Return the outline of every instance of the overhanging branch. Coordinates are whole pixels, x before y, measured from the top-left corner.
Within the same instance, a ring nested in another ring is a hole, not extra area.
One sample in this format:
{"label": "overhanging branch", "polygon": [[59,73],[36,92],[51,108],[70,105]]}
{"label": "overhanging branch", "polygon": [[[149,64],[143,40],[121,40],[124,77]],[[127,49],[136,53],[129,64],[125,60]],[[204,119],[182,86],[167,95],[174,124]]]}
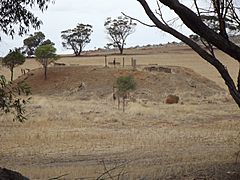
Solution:
{"label": "overhanging branch", "polygon": [[136,21],[145,26],[152,27],[156,27],[156,25],[150,25],[143,22],[138,19],[132,17],[125,14],[126,13],[121,12],[124,16],[128,18]]}
{"label": "overhanging branch", "polygon": [[[200,17],[197,16],[194,12],[184,5],[182,4],[177,0],[158,0],[162,3],[167,6],[171,9],[180,17],[184,24],[194,32],[200,36],[205,39],[208,39],[208,41],[219,49],[226,53],[232,57],[239,62],[240,62],[240,47],[233,43],[227,39],[224,38],[220,35],[215,32],[203,23]],[[144,0],[137,0],[141,3],[142,2],[147,2]]]}

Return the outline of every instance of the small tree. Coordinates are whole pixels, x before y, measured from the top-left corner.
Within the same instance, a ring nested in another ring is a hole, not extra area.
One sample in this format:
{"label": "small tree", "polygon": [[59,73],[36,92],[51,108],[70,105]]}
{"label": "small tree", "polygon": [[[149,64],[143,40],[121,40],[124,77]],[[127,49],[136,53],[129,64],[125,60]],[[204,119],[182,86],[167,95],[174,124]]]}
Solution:
{"label": "small tree", "polygon": [[120,54],[123,54],[123,50],[126,43],[126,38],[131,34],[135,32],[135,28],[137,24],[132,22],[132,20],[126,17],[119,16],[117,19],[111,19],[111,17],[108,17],[105,22],[104,25],[106,29],[106,33],[107,33],[111,42],[112,43],[107,44],[108,47],[111,46],[119,48]]}
{"label": "small tree", "polygon": [[9,54],[5,56],[2,60],[2,65],[10,69],[11,75],[11,81],[13,81],[13,77],[14,69],[16,66],[21,65],[25,62],[25,58],[23,54],[21,53],[19,49],[15,49],[14,51],[10,50]]}
{"label": "small tree", "polygon": [[123,113],[125,110],[125,101],[127,98],[130,92],[131,91],[136,89],[136,83],[133,77],[131,76],[122,76],[118,78],[117,79],[115,83],[114,87],[118,91],[114,92],[114,96],[117,96],[118,102],[118,109],[120,105],[120,98],[122,98],[123,106]]}
{"label": "small tree", "polygon": [[37,48],[35,53],[37,61],[41,63],[44,69],[44,78],[46,81],[47,77],[47,68],[49,64],[55,61],[58,57],[55,53],[56,53],[56,48],[54,48],[52,44],[45,44],[47,45],[42,45]]}
{"label": "small tree", "polygon": [[82,52],[84,47],[91,41],[90,36],[93,31],[92,30],[92,26],[88,24],[79,24],[73,29],[69,29],[61,32],[62,35],[61,36],[63,40],[62,44],[64,48],[71,49],[73,50],[75,55],[78,56],[80,56],[81,52]]}

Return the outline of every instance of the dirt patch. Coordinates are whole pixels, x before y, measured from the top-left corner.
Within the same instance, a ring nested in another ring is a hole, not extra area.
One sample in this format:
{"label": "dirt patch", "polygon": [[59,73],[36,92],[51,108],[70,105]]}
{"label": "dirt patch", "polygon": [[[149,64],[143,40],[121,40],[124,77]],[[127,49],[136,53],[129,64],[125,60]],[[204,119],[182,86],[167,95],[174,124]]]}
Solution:
{"label": "dirt patch", "polygon": [[62,95],[66,96],[78,93],[79,98],[88,99],[105,98],[111,95],[113,85],[117,78],[117,77],[129,75],[133,76],[137,83],[137,88],[135,94],[134,92],[135,99],[146,99],[152,101],[163,101],[166,96],[170,94],[174,94],[179,96],[182,103],[198,103],[202,102],[211,103],[215,102],[228,101],[228,99],[226,91],[215,83],[187,68],[170,66],[151,68],[151,71],[147,71],[145,67],[141,67],[137,70],[126,69],[108,68],[89,66],[80,66],[76,67],[50,67],[48,70],[48,79],[44,81],[42,69],[33,70],[28,76],[27,83],[31,86],[33,95]]}

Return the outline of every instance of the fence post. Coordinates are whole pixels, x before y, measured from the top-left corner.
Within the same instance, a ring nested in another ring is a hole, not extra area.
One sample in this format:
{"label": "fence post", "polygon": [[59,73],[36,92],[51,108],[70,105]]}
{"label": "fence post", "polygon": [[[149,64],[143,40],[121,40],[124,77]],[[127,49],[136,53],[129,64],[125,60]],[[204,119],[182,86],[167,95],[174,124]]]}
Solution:
{"label": "fence post", "polygon": [[125,60],[123,56],[123,69],[125,65]]}
{"label": "fence post", "polygon": [[136,68],[137,63],[136,65],[136,59],[134,59],[133,62],[133,69],[137,69]]}
{"label": "fence post", "polygon": [[105,67],[107,67],[107,55],[105,55]]}
{"label": "fence post", "polygon": [[116,58],[114,58],[113,63],[115,69],[116,62]]}

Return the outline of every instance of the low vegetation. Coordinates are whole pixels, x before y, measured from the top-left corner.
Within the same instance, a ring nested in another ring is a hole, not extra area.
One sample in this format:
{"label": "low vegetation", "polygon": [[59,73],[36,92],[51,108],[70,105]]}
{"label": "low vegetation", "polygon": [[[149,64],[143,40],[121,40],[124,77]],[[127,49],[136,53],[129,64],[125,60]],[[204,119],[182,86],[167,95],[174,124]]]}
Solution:
{"label": "low vegetation", "polygon": [[5,56],[2,60],[2,64],[3,66],[8,68],[10,70],[11,74],[11,81],[13,81],[14,68],[18,66],[23,64],[25,61],[25,56],[21,53],[19,49],[14,49],[16,50],[11,50],[8,55]]}
{"label": "low vegetation", "polygon": [[126,101],[127,97],[128,99],[129,97],[130,92],[136,89],[136,83],[133,77],[131,76],[120,76],[122,77],[118,77],[113,88],[116,88],[116,91],[114,90],[113,98],[118,100],[118,110],[120,106],[120,98],[122,98],[122,104],[123,112],[125,111]]}

